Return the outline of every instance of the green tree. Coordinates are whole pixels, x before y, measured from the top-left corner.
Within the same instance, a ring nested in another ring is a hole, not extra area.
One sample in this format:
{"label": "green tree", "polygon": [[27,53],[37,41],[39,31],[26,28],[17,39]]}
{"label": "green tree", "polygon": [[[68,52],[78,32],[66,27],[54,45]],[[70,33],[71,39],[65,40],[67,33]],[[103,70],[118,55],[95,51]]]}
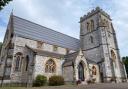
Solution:
{"label": "green tree", "polygon": [[13,0],[0,0],[0,10],[2,10],[4,6],[5,6],[11,1]]}
{"label": "green tree", "polygon": [[123,61],[125,65],[127,76],[128,74],[128,56],[124,57],[122,57]]}

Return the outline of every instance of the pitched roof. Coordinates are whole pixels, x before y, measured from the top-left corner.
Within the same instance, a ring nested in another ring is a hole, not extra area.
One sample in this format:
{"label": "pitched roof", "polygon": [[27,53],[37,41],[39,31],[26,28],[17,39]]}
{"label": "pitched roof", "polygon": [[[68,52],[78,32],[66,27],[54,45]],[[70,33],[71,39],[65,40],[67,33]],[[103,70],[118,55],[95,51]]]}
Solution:
{"label": "pitched roof", "polygon": [[71,53],[67,55],[65,55],[65,62],[63,63],[63,67],[72,66],[73,66],[74,61],[75,61],[79,51],[73,53]]}
{"label": "pitched roof", "polygon": [[21,18],[13,15],[13,21],[14,33],[19,36],[35,40],[42,41],[43,41],[50,44],[59,46],[70,49],[77,51],[79,49],[80,45],[80,40],[69,36],[59,32],[55,31],[51,29],[37,24]]}
{"label": "pitched roof", "polygon": [[62,54],[51,52],[38,49],[35,49],[30,47],[26,45],[26,47],[30,49],[37,54],[43,56],[51,57],[56,58],[64,58],[64,55]]}

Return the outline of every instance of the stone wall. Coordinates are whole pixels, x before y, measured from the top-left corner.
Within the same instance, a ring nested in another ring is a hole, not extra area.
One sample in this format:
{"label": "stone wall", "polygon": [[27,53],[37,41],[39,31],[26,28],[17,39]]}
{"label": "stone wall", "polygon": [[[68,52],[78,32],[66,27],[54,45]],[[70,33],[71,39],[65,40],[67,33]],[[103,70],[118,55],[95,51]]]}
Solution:
{"label": "stone wall", "polygon": [[[62,65],[64,61],[63,59],[60,59],[49,57],[44,56],[36,55],[35,61],[34,74],[34,79],[37,75],[41,74],[42,75],[48,76],[46,77],[48,78],[53,75],[62,75]],[[46,62],[50,59],[51,59],[55,62],[56,66],[56,72],[54,73],[46,73],[45,70],[45,66]]]}
{"label": "stone wall", "polygon": [[[80,25],[81,23],[81,29],[80,33],[82,50],[83,50],[85,55],[87,59],[93,61],[97,63],[100,62],[102,62],[102,66],[103,64],[104,66],[102,70],[106,70],[103,72],[107,72],[105,73],[104,74],[104,78],[109,78],[114,76],[112,76],[112,72],[116,72],[115,73],[115,76],[118,77],[118,78],[123,76],[123,73],[120,71],[125,69],[124,68],[120,66],[121,62],[122,62],[120,56],[117,42],[116,37],[116,35],[114,29],[112,25],[112,22],[110,18],[105,15],[101,12],[98,12],[94,14],[93,15],[88,17],[87,19],[84,15],[85,19],[82,19]],[[110,63],[112,59],[111,50],[113,50],[116,56],[115,62],[116,66],[114,69],[114,71],[112,69],[112,67]],[[90,32],[87,31],[87,22],[92,21],[90,20],[94,20],[94,29]],[[93,43],[91,43],[90,38],[91,35],[93,39]],[[92,11],[91,13],[93,13]]]}
{"label": "stone wall", "polygon": [[72,66],[68,66],[63,68],[63,73],[64,81],[69,82],[73,82],[74,72],[74,70]]}
{"label": "stone wall", "polygon": [[[16,37],[15,41],[15,45],[25,47],[25,45],[29,46],[29,47],[37,49],[46,51],[53,52],[61,54],[66,54],[67,52],[67,48],[64,48],[60,46],[57,46],[57,51],[53,51],[53,47],[54,45],[47,43],[46,43],[42,41],[42,46],[40,48],[36,48],[38,47],[38,42],[40,41],[37,41],[33,40],[20,37]],[[68,49],[70,53],[71,52],[75,52],[72,50]]]}
{"label": "stone wall", "polygon": [[[29,54],[31,53],[30,51],[28,52],[26,47],[25,47],[26,45],[34,49],[42,50],[51,52],[60,54],[64,54],[63,55],[67,53],[67,49],[65,48],[59,47],[59,45],[56,52],[54,51],[53,50],[53,45],[47,43],[41,42],[43,43],[41,48],[36,48],[38,47],[37,44],[38,46],[38,41],[33,40],[20,37],[16,36],[15,39],[14,44],[14,48],[13,59],[11,71],[11,75],[10,75],[13,82],[18,82],[16,81],[20,82],[23,81],[27,76],[27,72],[19,71],[20,72],[15,72],[14,67],[15,69],[15,54],[19,52],[23,53],[23,60],[25,60],[26,55],[30,55],[29,56],[31,59],[32,60],[30,61],[35,60],[35,68],[33,72],[34,74],[32,78],[34,79],[36,75],[37,76],[39,74],[46,75],[48,77],[52,75],[54,74],[52,74],[48,73],[50,74],[45,73],[44,69],[45,63],[49,58],[50,58],[52,57],[48,57],[37,55],[36,55],[35,59],[34,59],[34,55],[33,54]],[[61,59],[52,58],[55,60],[57,66],[57,70],[55,74],[58,75],[62,75],[62,64],[63,60]],[[71,52],[73,52],[73,50],[68,50]],[[24,79],[23,78],[24,75]],[[39,67],[41,68],[38,68]]]}

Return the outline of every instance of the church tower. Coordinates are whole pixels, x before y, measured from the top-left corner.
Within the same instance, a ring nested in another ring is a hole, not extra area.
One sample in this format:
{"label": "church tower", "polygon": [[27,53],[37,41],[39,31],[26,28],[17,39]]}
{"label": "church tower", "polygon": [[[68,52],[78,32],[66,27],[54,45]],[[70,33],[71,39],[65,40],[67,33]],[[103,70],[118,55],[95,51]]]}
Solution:
{"label": "church tower", "polygon": [[100,70],[100,73],[101,81],[107,82],[110,81],[122,82],[126,75],[125,76],[124,66],[120,57],[117,41],[116,36],[116,34],[112,24],[112,21],[109,15],[101,9],[98,7],[94,10],[93,10],[86,15],[80,18],[80,34],[81,48],[85,56],[88,61],[91,61],[95,63],[99,66]]}

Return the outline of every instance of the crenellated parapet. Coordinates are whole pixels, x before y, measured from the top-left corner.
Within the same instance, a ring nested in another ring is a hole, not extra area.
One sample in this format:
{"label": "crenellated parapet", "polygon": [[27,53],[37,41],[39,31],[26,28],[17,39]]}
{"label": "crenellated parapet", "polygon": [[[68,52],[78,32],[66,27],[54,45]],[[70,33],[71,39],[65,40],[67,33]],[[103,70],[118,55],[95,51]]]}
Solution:
{"label": "crenellated parapet", "polygon": [[84,21],[86,19],[91,18],[89,17],[96,15],[94,14],[100,13],[106,17],[111,20],[110,15],[109,15],[104,11],[102,11],[104,10],[99,7],[94,8],[96,9],[91,10],[91,12],[88,12],[86,16],[85,14],[84,16],[80,18],[80,22]]}

